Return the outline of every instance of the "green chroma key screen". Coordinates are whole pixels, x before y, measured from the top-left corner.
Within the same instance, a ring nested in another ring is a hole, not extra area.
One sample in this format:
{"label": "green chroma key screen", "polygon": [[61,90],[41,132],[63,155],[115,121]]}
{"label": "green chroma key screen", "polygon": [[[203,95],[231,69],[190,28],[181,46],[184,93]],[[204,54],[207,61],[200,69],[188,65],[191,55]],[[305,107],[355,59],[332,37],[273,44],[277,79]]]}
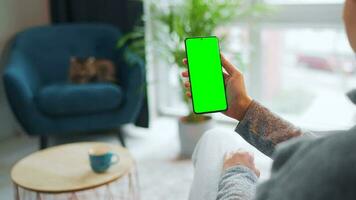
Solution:
{"label": "green chroma key screen", "polygon": [[220,56],[218,37],[201,37],[197,38],[186,38],[185,43],[188,64],[188,68],[191,86],[192,99],[194,112],[198,114],[205,113],[224,111],[227,109],[227,105],[224,81],[223,78],[222,66]]}

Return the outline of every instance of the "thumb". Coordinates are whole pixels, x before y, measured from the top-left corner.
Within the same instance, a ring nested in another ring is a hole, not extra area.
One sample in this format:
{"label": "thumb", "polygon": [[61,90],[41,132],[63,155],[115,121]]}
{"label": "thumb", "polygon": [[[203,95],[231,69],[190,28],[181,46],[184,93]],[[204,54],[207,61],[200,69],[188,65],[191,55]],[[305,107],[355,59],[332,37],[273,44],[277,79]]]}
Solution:
{"label": "thumb", "polygon": [[229,75],[237,74],[241,75],[242,74],[231,62],[227,60],[223,54],[221,54],[221,60],[223,68],[224,68]]}
{"label": "thumb", "polygon": [[260,177],[260,170],[255,167],[254,167],[253,171],[254,171],[257,177]]}

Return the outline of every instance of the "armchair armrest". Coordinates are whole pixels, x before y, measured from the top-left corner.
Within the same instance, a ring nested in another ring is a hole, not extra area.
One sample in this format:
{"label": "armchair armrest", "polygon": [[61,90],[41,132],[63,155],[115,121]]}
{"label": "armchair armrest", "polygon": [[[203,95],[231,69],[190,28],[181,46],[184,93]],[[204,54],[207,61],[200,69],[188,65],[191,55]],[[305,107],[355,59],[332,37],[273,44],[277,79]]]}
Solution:
{"label": "armchair armrest", "polygon": [[34,102],[34,96],[36,92],[40,86],[40,80],[39,75],[34,67],[32,67],[31,63],[26,60],[21,54],[13,51],[9,60],[5,67],[6,67],[3,77],[4,85],[8,100],[11,107],[15,115],[24,127],[26,130],[29,124],[26,124],[32,120],[27,120],[36,112],[36,108]]}
{"label": "armchair armrest", "polygon": [[40,80],[39,75],[36,68],[33,67],[31,63],[26,60],[20,53],[14,53],[9,60],[9,62],[7,63],[4,75],[4,83],[7,90],[11,90],[13,89],[20,93],[25,97],[32,98],[34,94],[40,86]]}
{"label": "armchair armrest", "polygon": [[146,90],[146,86],[145,67],[144,61],[137,55],[127,50],[125,51],[126,60],[121,63],[126,67],[120,66],[121,70],[120,71],[125,74],[120,74],[120,78],[119,81],[125,92],[125,104],[123,110],[124,112],[132,114],[130,121],[134,120],[137,116],[139,112],[141,105],[143,101]]}

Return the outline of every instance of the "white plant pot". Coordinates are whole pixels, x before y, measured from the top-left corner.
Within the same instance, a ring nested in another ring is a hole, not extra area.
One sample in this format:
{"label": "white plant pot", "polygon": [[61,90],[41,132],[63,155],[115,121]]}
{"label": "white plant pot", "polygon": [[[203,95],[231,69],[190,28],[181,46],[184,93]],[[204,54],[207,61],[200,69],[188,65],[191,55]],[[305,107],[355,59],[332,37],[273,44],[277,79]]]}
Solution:
{"label": "white plant pot", "polygon": [[208,130],[212,128],[214,124],[214,120],[210,118],[204,121],[198,123],[186,122],[180,118],[178,122],[179,135],[180,141],[181,153],[181,157],[186,158],[190,158],[192,155],[195,147],[201,136]]}

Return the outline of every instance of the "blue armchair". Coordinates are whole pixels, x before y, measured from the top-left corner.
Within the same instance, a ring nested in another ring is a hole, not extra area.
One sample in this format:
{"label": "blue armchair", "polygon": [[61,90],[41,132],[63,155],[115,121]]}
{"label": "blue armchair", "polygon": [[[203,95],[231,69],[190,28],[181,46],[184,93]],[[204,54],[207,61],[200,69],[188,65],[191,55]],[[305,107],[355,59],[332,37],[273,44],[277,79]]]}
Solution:
{"label": "blue armchair", "polygon": [[[138,115],[144,96],[144,85],[145,81],[144,62],[134,54],[128,53],[131,58],[131,63],[126,63],[123,57],[123,50],[117,49],[115,44],[122,34],[116,28],[109,25],[97,24],[77,24],[73,25],[63,25],[36,27],[20,33],[16,36],[12,45],[4,74],[4,83],[7,96],[11,107],[16,117],[26,132],[30,135],[39,135],[41,148],[46,148],[48,136],[64,134],[71,134],[81,132],[89,132],[115,129],[124,124],[134,122]],[[104,83],[93,83],[81,85],[72,84],[68,82],[68,73],[70,56],[107,58],[113,61],[117,67],[118,84]],[[119,138],[124,146],[124,139],[120,132]]]}

